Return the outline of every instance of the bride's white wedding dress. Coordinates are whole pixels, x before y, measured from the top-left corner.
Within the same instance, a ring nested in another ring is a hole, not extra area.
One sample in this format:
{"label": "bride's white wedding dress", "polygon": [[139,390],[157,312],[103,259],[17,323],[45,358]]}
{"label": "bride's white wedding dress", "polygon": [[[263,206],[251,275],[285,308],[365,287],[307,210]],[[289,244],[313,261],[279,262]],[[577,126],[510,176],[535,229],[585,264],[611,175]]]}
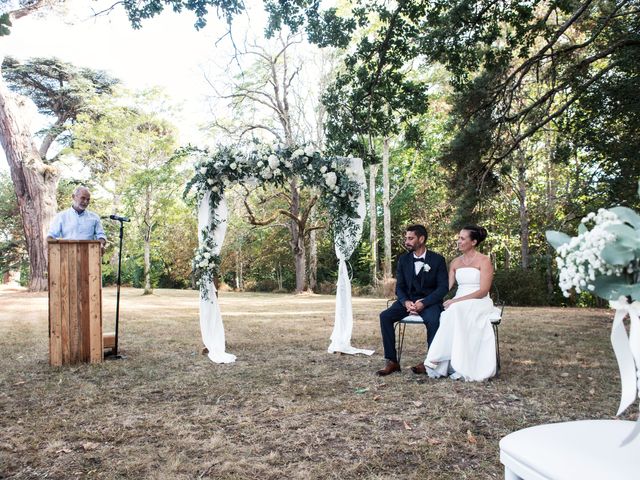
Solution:
{"label": "bride's white wedding dress", "polygon": [[[498,311],[488,294],[485,298],[464,300],[454,303],[441,314],[439,328],[431,345],[424,363],[429,376],[435,378],[449,375],[453,378],[463,378],[468,381],[480,381],[492,377],[496,371],[495,338],[490,318]],[[458,288],[454,298],[459,298],[480,289],[480,270],[472,267],[457,268],[455,275]]]}

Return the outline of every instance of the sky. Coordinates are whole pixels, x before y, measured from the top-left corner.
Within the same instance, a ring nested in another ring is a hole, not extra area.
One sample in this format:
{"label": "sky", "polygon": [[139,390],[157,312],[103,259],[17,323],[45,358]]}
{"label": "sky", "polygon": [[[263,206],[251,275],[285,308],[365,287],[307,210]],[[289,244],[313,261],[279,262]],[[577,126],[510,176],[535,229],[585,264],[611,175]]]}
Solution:
{"label": "sky", "polygon": [[[145,20],[140,31],[132,28],[122,8],[118,6],[107,14],[95,15],[102,8],[113,5],[114,1],[67,0],[64,4],[66,11],[27,16],[15,21],[9,36],[0,37],[0,56],[10,55],[22,59],[39,56],[45,57],[54,56],[79,66],[105,70],[115,77],[121,79],[127,88],[142,89],[157,86],[164,88],[172,101],[182,109],[172,121],[180,129],[181,143],[201,143],[204,139],[198,128],[206,121],[211,108],[206,97],[212,94],[211,86],[206,81],[204,71],[211,71],[211,63],[231,55],[231,46],[228,40],[217,41],[226,33],[226,23],[214,14],[209,15],[207,27],[199,31],[194,28],[195,16],[192,12],[173,13],[169,11],[151,19]],[[252,16],[240,16],[234,24],[234,28],[254,29],[260,20],[253,11]],[[0,149],[0,169],[8,169],[6,162]],[[250,25],[249,17],[255,26]]]}

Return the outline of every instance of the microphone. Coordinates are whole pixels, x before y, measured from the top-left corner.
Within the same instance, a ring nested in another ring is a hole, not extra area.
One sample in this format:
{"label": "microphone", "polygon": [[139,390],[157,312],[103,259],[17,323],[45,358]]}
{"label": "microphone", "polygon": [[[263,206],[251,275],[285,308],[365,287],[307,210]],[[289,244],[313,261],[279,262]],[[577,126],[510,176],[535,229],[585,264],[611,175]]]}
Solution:
{"label": "microphone", "polygon": [[106,217],[101,217],[104,218],[110,218],[108,219],[124,222],[130,222],[130,219],[126,217],[122,217],[117,215],[113,215],[113,214]]}

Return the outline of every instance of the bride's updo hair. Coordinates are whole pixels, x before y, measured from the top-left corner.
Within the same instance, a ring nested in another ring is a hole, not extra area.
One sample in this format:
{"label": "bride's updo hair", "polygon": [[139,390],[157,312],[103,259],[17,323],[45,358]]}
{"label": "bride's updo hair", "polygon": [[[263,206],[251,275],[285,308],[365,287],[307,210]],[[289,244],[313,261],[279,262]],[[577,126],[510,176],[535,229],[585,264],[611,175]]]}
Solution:
{"label": "bride's updo hair", "polygon": [[476,241],[476,246],[483,242],[487,236],[487,230],[483,227],[475,225],[470,225],[463,227],[463,230],[468,231],[471,239]]}

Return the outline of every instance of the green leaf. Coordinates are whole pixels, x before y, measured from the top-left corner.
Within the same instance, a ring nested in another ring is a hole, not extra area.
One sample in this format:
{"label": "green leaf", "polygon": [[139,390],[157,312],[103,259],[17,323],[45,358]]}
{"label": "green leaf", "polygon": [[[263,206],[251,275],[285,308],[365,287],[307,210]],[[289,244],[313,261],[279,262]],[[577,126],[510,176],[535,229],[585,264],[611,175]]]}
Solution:
{"label": "green leaf", "polygon": [[588,230],[586,226],[582,223],[580,223],[578,227],[578,232],[579,234],[583,234],[587,232]]}
{"label": "green leaf", "polygon": [[557,250],[561,246],[569,242],[571,237],[566,234],[562,232],[547,230],[546,235],[547,240],[552,247]]}
{"label": "green leaf", "polygon": [[634,286],[626,283],[622,277],[612,276],[597,277],[594,283],[595,289],[593,293],[602,298],[610,300],[616,300],[621,296],[630,295]]}
{"label": "green leaf", "polygon": [[635,257],[635,253],[634,250],[624,246],[619,243],[615,243],[606,246],[602,251],[601,256],[605,262],[612,265],[625,266],[629,264]]}
{"label": "green leaf", "polygon": [[617,215],[622,221],[631,225],[636,229],[640,229],[640,215],[633,210],[628,207],[618,207],[610,208],[609,210]]}
{"label": "green leaf", "polygon": [[615,235],[616,239],[614,244],[623,246],[629,249],[640,249],[640,231],[633,228],[625,224],[616,224],[605,227],[606,231]]}

